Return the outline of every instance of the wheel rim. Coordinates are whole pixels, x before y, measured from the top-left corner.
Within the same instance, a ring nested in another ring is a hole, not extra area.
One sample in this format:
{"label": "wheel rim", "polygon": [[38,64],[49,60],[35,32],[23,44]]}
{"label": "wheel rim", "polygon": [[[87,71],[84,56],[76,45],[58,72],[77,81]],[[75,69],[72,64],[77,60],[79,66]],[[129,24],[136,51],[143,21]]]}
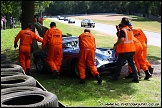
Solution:
{"label": "wheel rim", "polygon": [[78,77],[79,75],[78,63],[75,63],[75,69],[74,67],[75,71],[75,73]]}
{"label": "wheel rim", "polygon": [[43,70],[44,65],[42,60],[39,56],[37,59],[37,64],[36,65],[38,70],[41,71]]}

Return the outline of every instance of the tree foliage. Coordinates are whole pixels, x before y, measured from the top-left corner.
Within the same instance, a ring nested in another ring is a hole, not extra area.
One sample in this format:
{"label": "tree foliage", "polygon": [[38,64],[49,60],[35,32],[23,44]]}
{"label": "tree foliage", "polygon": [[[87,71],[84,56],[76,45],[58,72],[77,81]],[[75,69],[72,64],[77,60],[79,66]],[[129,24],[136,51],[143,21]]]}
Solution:
{"label": "tree foliage", "polygon": [[[34,14],[43,15],[54,15],[73,14],[77,14],[102,13],[116,12],[117,13],[130,13],[128,14],[140,13],[144,15],[145,16],[146,14],[150,14],[158,16],[161,16],[161,1],[34,1],[35,5],[34,12]],[[8,18],[11,16],[16,17],[14,18],[19,19],[21,15],[22,11],[21,7],[22,1],[1,1],[1,14],[2,16],[6,16]]]}
{"label": "tree foliage", "polygon": [[55,3],[50,5],[49,7],[45,9],[45,13],[49,14],[50,15],[54,15],[71,14],[78,14],[95,13],[115,12],[120,13],[127,13],[131,14],[136,13],[146,14],[150,14],[158,16],[161,16],[161,1],[55,1]]}
{"label": "tree foliage", "polygon": [[[22,1],[1,1],[1,14],[2,16],[6,16],[8,18],[11,16],[15,17],[13,18],[19,19],[21,17],[22,11],[21,4],[22,6]],[[34,12],[36,14],[40,14],[41,9],[43,13],[45,10],[45,8],[49,7],[49,4],[53,4],[53,1],[34,1],[35,5]]]}

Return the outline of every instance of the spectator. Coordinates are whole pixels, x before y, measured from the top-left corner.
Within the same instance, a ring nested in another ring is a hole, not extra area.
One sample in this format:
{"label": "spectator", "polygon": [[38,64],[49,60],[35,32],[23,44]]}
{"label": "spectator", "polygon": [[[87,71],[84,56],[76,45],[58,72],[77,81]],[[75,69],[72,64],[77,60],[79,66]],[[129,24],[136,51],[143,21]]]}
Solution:
{"label": "spectator", "polygon": [[13,28],[16,28],[16,22],[14,17],[13,20]]}
{"label": "spectator", "polygon": [[83,84],[85,83],[86,73],[85,74],[86,68],[87,64],[93,76],[95,76],[98,82],[96,83],[102,83],[102,81],[100,77],[99,72],[98,72],[94,62],[95,58],[95,55],[96,45],[94,36],[91,34],[89,29],[85,29],[84,32],[85,33],[80,34],[79,37],[79,49],[80,47],[79,56],[78,67],[80,75],[80,83]]}
{"label": "spectator", "polygon": [[1,16],[1,30],[3,30],[3,24],[4,20],[3,22],[3,16]]}
{"label": "spectator", "polygon": [[10,17],[10,29],[13,28],[13,19],[14,18]]}
{"label": "spectator", "polygon": [[43,38],[42,38],[37,35],[32,31],[33,25],[30,23],[28,23],[25,29],[26,30],[21,30],[17,35],[15,38],[14,43],[14,48],[17,48],[18,47],[17,43],[20,38],[19,54],[19,59],[20,67],[21,65],[23,69],[27,75],[30,75],[30,71],[29,73],[30,67],[30,53],[32,41],[34,39],[40,42],[43,42]]}
{"label": "spectator", "polygon": [[6,16],[4,16],[3,19],[3,29],[6,30],[7,23]]}
{"label": "spectator", "polygon": [[55,22],[51,22],[50,25],[50,29],[48,29],[45,33],[43,40],[42,47],[43,52],[48,44],[48,53],[47,58],[46,60],[51,69],[53,74],[52,77],[53,78],[59,78],[60,72],[60,68],[62,64],[63,53],[62,50],[62,31],[60,30],[56,27],[56,23]]}

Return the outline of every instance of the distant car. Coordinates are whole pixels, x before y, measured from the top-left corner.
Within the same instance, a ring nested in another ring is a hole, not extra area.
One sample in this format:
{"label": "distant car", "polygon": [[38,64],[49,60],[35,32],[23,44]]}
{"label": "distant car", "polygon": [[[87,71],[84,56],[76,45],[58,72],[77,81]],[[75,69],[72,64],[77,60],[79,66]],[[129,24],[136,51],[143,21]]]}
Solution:
{"label": "distant car", "polygon": [[83,19],[81,22],[81,27],[87,27],[85,26],[92,27],[94,28],[95,26],[95,22],[92,21],[94,20],[89,19]]}
{"label": "distant car", "polygon": [[64,17],[61,16],[57,19],[61,20],[64,20]]}
{"label": "distant car", "polygon": [[[78,65],[79,43],[78,36],[72,36],[68,37],[63,37],[63,57],[61,69],[61,73],[65,73],[69,75],[73,75],[79,77]],[[100,73],[104,72],[109,73],[109,70],[114,71],[115,67],[116,67],[116,63],[117,59],[115,56],[115,51],[113,49],[107,48],[96,48],[95,64],[97,68]],[[46,53],[41,50],[38,50],[33,52],[32,57],[35,65],[38,72],[43,73],[48,72],[50,72],[46,70],[49,69],[50,69],[46,61],[47,53]],[[90,75],[90,71],[87,71],[87,75]],[[89,70],[88,66],[87,69],[88,70]],[[48,49],[47,47],[46,51]]]}
{"label": "distant car", "polygon": [[70,19],[68,17],[64,17],[64,21],[68,21]]}
{"label": "distant car", "polygon": [[57,18],[58,19],[61,17],[58,15]]}
{"label": "distant car", "polygon": [[73,19],[68,19],[68,23],[75,23],[75,20]]}

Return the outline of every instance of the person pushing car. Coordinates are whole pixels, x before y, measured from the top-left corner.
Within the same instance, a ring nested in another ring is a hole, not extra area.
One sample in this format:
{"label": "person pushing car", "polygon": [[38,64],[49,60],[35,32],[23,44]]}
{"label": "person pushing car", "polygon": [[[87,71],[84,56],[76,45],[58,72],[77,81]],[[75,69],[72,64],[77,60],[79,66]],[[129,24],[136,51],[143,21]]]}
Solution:
{"label": "person pushing car", "polygon": [[130,22],[129,27],[133,32],[135,38],[136,37],[141,43],[143,47],[143,57],[145,60],[144,64],[145,62],[148,67],[150,73],[153,74],[153,69],[154,69],[151,65],[151,64],[147,59],[147,38],[145,34],[144,33],[141,28],[137,27],[133,27],[131,23]]}
{"label": "person pushing car", "polygon": [[85,83],[86,73],[85,74],[87,64],[93,76],[95,76],[98,82],[96,83],[101,83],[102,81],[95,65],[95,52],[96,48],[95,39],[93,35],[91,34],[89,29],[85,29],[84,32],[85,33],[80,34],[78,38],[79,38],[79,48],[80,48],[79,52],[79,56],[78,67],[80,75],[80,83],[83,84]]}
{"label": "person pushing car", "polygon": [[135,47],[133,40],[133,34],[132,30],[128,27],[129,21],[129,19],[125,17],[123,17],[121,21],[121,24],[122,28],[119,32],[118,34],[121,34],[118,37],[118,39],[116,43],[115,43],[113,48],[116,52],[118,56],[117,62],[116,64],[116,68],[114,74],[110,76],[108,76],[108,80],[118,80],[118,79],[120,76],[121,71],[122,67],[126,60],[127,60],[130,65],[134,76],[133,75],[133,80],[131,81],[138,83],[139,83],[139,75],[138,75],[136,67],[134,61],[134,55],[136,50]]}
{"label": "person pushing car", "polygon": [[30,71],[29,73],[30,67],[30,53],[32,41],[34,39],[40,42],[43,42],[43,38],[42,38],[34,33],[32,30],[33,26],[31,23],[28,23],[26,27],[25,26],[25,30],[21,30],[17,35],[15,38],[14,43],[14,48],[17,48],[18,47],[17,43],[20,38],[19,53],[19,61],[20,65],[23,69],[27,75],[30,75]]}
{"label": "person pushing car", "polygon": [[62,51],[62,31],[60,30],[56,27],[56,23],[55,22],[51,22],[50,25],[51,28],[47,30],[44,36],[42,46],[42,48],[43,52],[48,44],[48,53],[47,58],[46,60],[51,69],[53,73],[52,79],[53,78],[59,78],[60,72],[60,68],[62,64],[62,60],[63,56]]}

